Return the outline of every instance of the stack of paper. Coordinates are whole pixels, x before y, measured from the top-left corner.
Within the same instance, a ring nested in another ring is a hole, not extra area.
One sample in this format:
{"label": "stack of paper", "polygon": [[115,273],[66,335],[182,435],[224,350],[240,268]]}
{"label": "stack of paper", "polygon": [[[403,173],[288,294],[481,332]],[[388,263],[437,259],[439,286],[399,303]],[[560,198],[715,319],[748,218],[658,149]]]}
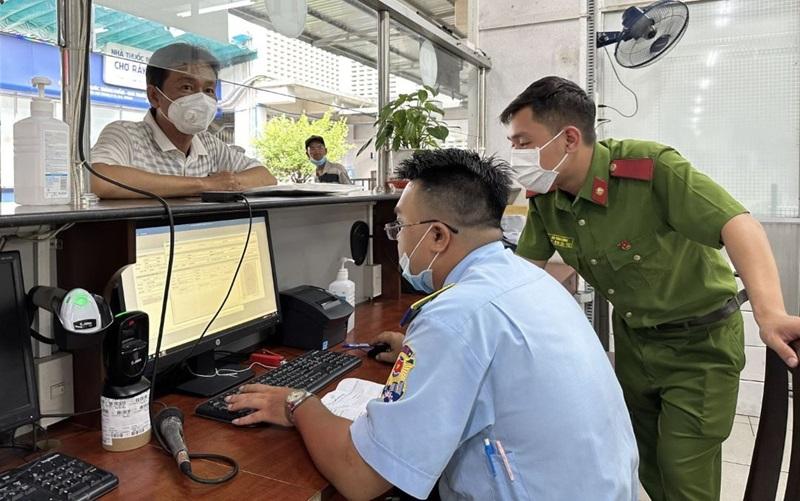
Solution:
{"label": "stack of paper", "polygon": [[244,194],[249,197],[268,196],[302,196],[325,195],[345,195],[351,193],[365,192],[363,186],[353,185],[345,185],[333,183],[286,183],[275,185],[258,187],[245,190]]}
{"label": "stack of paper", "polygon": [[347,419],[354,420],[361,415],[366,413],[366,406],[369,401],[379,398],[383,390],[384,385],[364,380],[353,378],[348,378],[341,381],[335,390],[322,397],[321,401],[333,414]]}

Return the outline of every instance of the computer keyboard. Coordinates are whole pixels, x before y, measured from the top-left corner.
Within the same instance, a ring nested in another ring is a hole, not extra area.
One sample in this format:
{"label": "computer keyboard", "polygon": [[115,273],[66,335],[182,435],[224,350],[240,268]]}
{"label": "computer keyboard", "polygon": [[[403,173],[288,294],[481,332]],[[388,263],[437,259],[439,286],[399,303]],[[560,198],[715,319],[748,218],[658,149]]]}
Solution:
{"label": "computer keyboard", "polygon": [[[315,350],[290,360],[277,368],[249,380],[242,384],[253,384],[257,383],[303,389],[313,392],[320,390],[330,382],[353,369],[361,364],[361,360],[354,355],[338,352]],[[238,392],[238,386],[208,400],[197,407],[195,411],[198,416],[228,422],[248,414],[253,411],[245,410],[234,412],[229,412],[223,398]]]}
{"label": "computer keyboard", "polygon": [[0,501],[21,500],[41,501],[49,500],[92,500],[100,497],[115,488],[119,482],[115,475],[76,458],[56,452],[52,452],[18,468],[0,474]]}

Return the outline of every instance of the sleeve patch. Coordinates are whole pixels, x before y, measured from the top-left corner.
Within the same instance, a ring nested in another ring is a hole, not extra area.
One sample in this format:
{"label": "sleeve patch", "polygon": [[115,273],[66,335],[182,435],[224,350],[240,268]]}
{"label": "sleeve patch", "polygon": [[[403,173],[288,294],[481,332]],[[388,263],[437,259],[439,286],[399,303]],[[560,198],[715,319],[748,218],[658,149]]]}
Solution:
{"label": "sleeve patch", "polygon": [[415,354],[409,345],[404,345],[401,350],[390,374],[382,393],[382,398],[384,402],[391,402],[399,400],[404,394],[406,390],[406,379],[415,366]]}

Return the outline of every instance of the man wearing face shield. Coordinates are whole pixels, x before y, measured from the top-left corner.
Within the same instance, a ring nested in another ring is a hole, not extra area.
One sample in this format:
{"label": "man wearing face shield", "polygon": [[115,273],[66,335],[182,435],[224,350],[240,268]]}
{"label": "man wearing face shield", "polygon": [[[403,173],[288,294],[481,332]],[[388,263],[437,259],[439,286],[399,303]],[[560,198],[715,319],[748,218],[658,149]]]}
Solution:
{"label": "man wearing face shield", "polygon": [[[92,165],[98,172],[123,183],[166,197],[194,196],[204,191],[219,190],[238,190],[277,183],[275,179],[261,163],[233,149],[206,130],[216,114],[216,92],[219,63],[207,50],[184,43],[178,43],[163,47],[153,54],[146,69],[147,93],[151,106],[141,122],[117,121],[105,126],[91,152]],[[101,198],[135,198],[139,195],[92,176],[92,191]]]}
{"label": "man wearing face shield", "polygon": [[[741,369],[744,365],[743,320],[738,307],[749,298],[763,341],[794,368],[798,359],[787,343],[800,337],[800,319],[786,314],[780,289],[777,268],[764,232],[759,223],[719,185],[700,172],[672,148],[652,142],[632,140],[595,140],[595,104],[577,84],[558,77],[547,77],[533,83],[502,112],[501,121],[509,126],[513,169],[530,196],[528,217],[516,253],[542,266],[555,251],[612,304],[616,370],[632,418],[640,455],[639,478],[653,500],[717,500],[720,494],[721,445],[732,429]],[[733,272],[718,250],[724,245],[748,292],[738,292]]]}
{"label": "man wearing face shield", "polygon": [[233,422],[238,425],[266,422],[297,427],[319,471],[348,499],[373,499],[393,485],[417,498],[426,498],[438,480],[441,499],[492,499],[635,500],[638,492],[636,444],[619,385],[598,340],[578,305],[563,287],[542,270],[503,248],[500,223],[510,188],[508,166],[493,159],[481,159],[476,153],[452,149],[417,152],[399,168],[398,177],[410,179],[396,206],[397,221],[386,225],[387,237],[397,241],[403,275],[419,290],[433,294],[416,303],[403,318],[408,334],[384,333],[377,339],[390,343],[392,368],[382,395],[368,404],[367,413],[352,422],[332,415],[317,398],[284,388],[250,385],[227,400],[231,410],[255,409],[254,413]]}

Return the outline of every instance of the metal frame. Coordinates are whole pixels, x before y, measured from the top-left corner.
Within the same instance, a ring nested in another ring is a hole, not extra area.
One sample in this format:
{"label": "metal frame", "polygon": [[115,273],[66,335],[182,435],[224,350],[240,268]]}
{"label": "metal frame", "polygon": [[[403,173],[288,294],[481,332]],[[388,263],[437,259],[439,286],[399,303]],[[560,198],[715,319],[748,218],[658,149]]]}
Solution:
{"label": "metal frame", "polygon": [[[78,158],[78,145],[83,142],[83,151],[88,153],[90,149],[89,143],[91,112],[88,80],[83,82],[82,70],[85,48],[81,42],[82,37],[91,35],[91,27],[84,26],[84,15],[87,9],[93,9],[93,0],[59,0],[57,4],[58,44],[61,52],[62,90],[62,118],[70,127],[70,166],[72,178],[71,189],[71,202],[74,207],[79,207],[85,195],[91,193],[88,176]],[[84,137],[78,137],[81,106],[86,108],[85,118]],[[82,81],[82,85],[76,84]]]}
{"label": "metal frame", "polygon": [[410,7],[398,0],[349,0],[363,4],[379,12],[386,11],[396,21],[417,33],[427,38],[452,54],[481,68],[491,69],[491,59],[479,51],[472,50],[460,40],[449,34],[417,13]]}
{"label": "metal frame", "polygon": [[[378,12],[378,110],[380,110],[389,103],[390,95],[390,23],[391,19],[388,11],[382,10]],[[377,151],[378,160],[377,179],[377,184],[375,188],[379,192],[384,192],[387,188],[387,181],[389,177],[389,152],[388,148],[384,147]]]}
{"label": "metal frame", "polygon": [[486,148],[486,138],[487,120],[488,112],[486,96],[487,88],[487,68],[478,68],[478,102],[477,139],[477,145],[478,151],[482,156],[485,152]]}

